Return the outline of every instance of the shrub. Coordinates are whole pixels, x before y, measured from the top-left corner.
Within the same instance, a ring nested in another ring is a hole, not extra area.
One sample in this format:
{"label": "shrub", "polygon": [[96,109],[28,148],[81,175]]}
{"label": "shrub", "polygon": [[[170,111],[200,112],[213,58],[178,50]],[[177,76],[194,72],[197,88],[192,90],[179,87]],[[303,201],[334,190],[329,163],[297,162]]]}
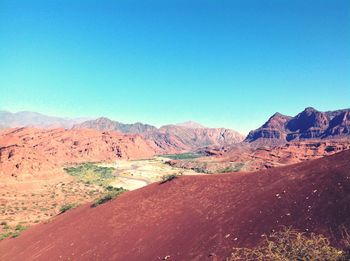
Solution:
{"label": "shrub", "polygon": [[13,233],[11,232],[5,232],[7,233],[0,234],[0,240],[2,240],[9,237],[13,235]]}
{"label": "shrub", "polygon": [[21,234],[19,233],[21,232],[17,231],[11,234],[12,239],[13,238],[15,238],[19,236]]}
{"label": "shrub", "polygon": [[350,260],[350,235],[346,227],[345,226],[341,226],[340,229],[342,236],[341,244],[343,248],[344,249],[342,258],[338,259],[342,261]]}
{"label": "shrub", "polygon": [[120,189],[118,188],[116,188],[110,185],[108,185],[108,186],[104,188],[108,191],[112,191],[116,189]]}
{"label": "shrub", "polygon": [[75,205],[73,204],[67,204],[63,205],[60,209],[60,214],[62,214],[75,207]]}
{"label": "shrub", "polygon": [[15,230],[21,232],[19,231],[23,231],[27,228],[26,227],[21,225],[22,224],[18,224],[15,228]]}
{"label": "shrub", "polygon": [[99,205],[103,204],[113,199],[114,197],[110,194],[108,194],[99,199],[94,203],[90,206],[92,207],[95,207]]}
{"label": "shrub", "polygon": [[79,180],[84,182],[88,185],[95,184],[100,186],[104,186],[109,183],[115,179],[115,177],[113,173],[116,169],[112,167],[105,167],[97,165],[93,163],[84,163],[76,166],[63,168],[70,175],[75,177]]}
{"label": "shrub", "polygon": [[124,192],[128,191],[122,187],[116,188],[117,187],[108,186],[105,188],[108,192],[108,193],[99,199],[90,206],[93,207],[97,207],[97,206],[105,203],[115,198]]}
{"label": "shrub", "polygon": [[269,236],[260,244],[255,248],[234,248],[232,254],[227,260],[231,261],[242,260],[279,260],[283,261],[292,260],[340,260],[342,259],[344,252],[331,246],[329,240],[325,237],[321,235],[317,235],[313,233],[309,236],[306,235],[290,228],[285,228],[281,231],[273,233]]}
{"label": "shrub", "polygon": [[166,175],[162,177],[162,181],[160,183],[162,184],[170,181],[178,177],[177,176],[176,174],[169,174],[171,175]]}

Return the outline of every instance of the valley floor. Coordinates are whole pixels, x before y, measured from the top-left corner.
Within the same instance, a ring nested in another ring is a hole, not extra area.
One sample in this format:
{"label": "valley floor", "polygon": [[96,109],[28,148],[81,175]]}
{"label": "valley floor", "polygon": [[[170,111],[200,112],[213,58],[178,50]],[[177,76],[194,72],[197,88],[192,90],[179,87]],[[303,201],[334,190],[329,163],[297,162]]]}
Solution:
{"label": "valley floor", "polygon": [[[70,175],[69,172],[59,169],[51,171],[55,174],[49,179],[50,174],[44,175],[45,179],[27,179],[23,181],[10,181],[7,179],[0,183],[0,239],[13,235],[17,233],[16,227],[20,226],[24,228],[50,219],[61,212],[62,207],[66,206],[70,206],[74,207],[86,203],[95,201],[105,195],[107,186],[122,187],[127,190],[134,190],[155,182],[162,180],[162,176],[173,175],[201,175],[193,170],[187,170],[173,167],[165,163],[166,158],[157,157],[145,160],[119,160],[114,163],[98,163],[94,164],[88,163],[77,165],[75,167],[86,165],[89,167],[82,170],[78,176]],[[102,170],[109,170],[111,175],[107,177],[104,173],[98,173]],[[91,167],[97,168],[92,172]]]}
{"label": "valley floor", "polygon": [[166,164],[167,158],[160,157],[156,157],[152,159],[142,160],[119,160],[112,164],[98,164],[105,167],[112,167],[115,169],[114,174],[116,178],[111,184],[115,187],[122,187],[128,190],[133,190],[158,181],[161,181],[163,176],[172,175],[198,175],[203,174],[190,169],[184,169],[170,166],[169,164]]}

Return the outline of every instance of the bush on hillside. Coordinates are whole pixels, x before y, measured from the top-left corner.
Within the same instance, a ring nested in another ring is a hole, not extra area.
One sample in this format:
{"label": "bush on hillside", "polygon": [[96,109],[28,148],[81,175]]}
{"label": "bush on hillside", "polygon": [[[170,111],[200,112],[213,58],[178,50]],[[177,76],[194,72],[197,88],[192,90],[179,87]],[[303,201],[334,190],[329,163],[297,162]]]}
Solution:
{"label": "bush on hillside", "polygon": [[73,204],[67,204],[63,205],[60,209],[60,214],[62,214],[75,207],[75,205]]}
{"label": "bush on hillside", "polygon": [[306,235],[290,228],[285,228],[281,231],[273,233],[269,236],[259,245],[255,248],[234,248],[232,254],[227,260],[231,261],[242,260],[261,260],[259,261],[268,260],[294,261],[303,260],[343,260],[345,252],[331,246],[329,240],[322,235],[317,235],[313,233],[309,236]]}
{"label": "bush on hillside", "polygon": [[166,175],[162,177],[162,181],[159,183],[162,184],[168,182],[178,177],[177,176],[176,174],[169,174],[171,175]]}
{"label": "bush on hillside", "polygon": [[121,194],[127,191],[127,190],[122,187],[116,188],[117,187],[108,186],[105,188],[108,193],[99,199],[94,203],[90,206],[93,207],[97,207],[97,206],[105,203],[115,198]]}

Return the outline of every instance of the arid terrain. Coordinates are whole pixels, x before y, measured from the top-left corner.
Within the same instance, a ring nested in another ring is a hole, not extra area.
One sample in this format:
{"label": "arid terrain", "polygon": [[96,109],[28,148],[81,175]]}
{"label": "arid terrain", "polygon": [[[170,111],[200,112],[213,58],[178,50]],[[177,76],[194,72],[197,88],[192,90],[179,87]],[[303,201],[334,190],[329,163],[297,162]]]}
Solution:
{"label": "arid terrain", "polygon": [[15,129],[4,130],[0,132],[0,155],[1,159],[0,164],[0,172],[1,176],[10,175],[15,178],[22,180],[28,178],[32,180],[33,176],[44,175],[46,171],[56,169],[68,164],[88,162],[111,161],[118,159],[135,159],[152,157],[158,153],[157,148],[150,142],[137,135],[126,135],[115,132],[103,132],[92,130],[39,129],[33,128],[17,128]]}
{"label": "arid terrain", "polygon": [[200,176],[183,176],[162,184],[156,183],[135,191],[127,192],[110,202],[92,209],[89,204],[63,214],[48,223],[36,226],[22,233],[18,238],[6,240],[0,243],[0,258],[7,260],[46,260],[50,259],[77,260],[160,260],[164,259],[177,260],[221,260],[229,256],[233,247],[252,246],[273,230],[278,230],[282,225],[294,227],[308,233],[312,232],[321,233],[329,237],[334,245],[340,244],[341,238],[340,226],[349,227],[350,202],[348,196],[350,192],[349,179],[350,172],[349,150],[335,155],[294,165],[250,173],[237,173]]}
{"label": "arid terrain", "polygon": [[194,0],[182,1],[40,0],[26,1],[0,0],[0,261],[350,261],[350,0],[266,1],[206,1]]}
{"label": "arid terrain", "polygon": [[[294,118],[275,115],[264,124],[272,131],[290,125],[288,121],[304,119],[309,130],[314,130],[318,133],[319,120],[329,119],[328,125],[322,129],[327,134],[332,126],[332,137],[313,135],[288,141],[265,134],[250,141],[251,133],[260,133],[260,129],[251,132],[245,140],[235,131],[222,128],[207,128],[195,122],[190,122],[158,128],[142,123],[124,124],[104,118],[79,123],[68,129],[33,127],[3,128],[0,133],[0,260],[46,260],[50,259],[77,260],[95,259],[100,260],[166,260],[170,257],[174,260],[222,260],[229,256],[233,247],[250,247],[256,245],[263,235],[279,229],[281,225],[290,226],[301,231],[321,233],[328,237],[334,246],[342,248],[340,228],[349,228],[348,212],[350,142],[348,133],[347,109],[323,114],[309,108]],[[14,121],[6,114],[12,125],[18,124],[18,117]],[[54,118],[51,122],[61,122],[60,118]],[[116,242],[115,237],[124,239]]]}
{"label": "arid terrain", "polygon": [[[164,163],[164,159],[155,157],[157,150],[156,146],[137,135],[124,135],[114,131],[104,132],[93,130],[78,130],[23,128],[1,130],[0,138],[0,221],[4,223],[0,228],[0,234],[5,237],[11,232],[15,232],[15,227],[19,225],[26,227],[45,221],[59,214],[63,206],[68,205],[77,206],[88,202],[92,202],[106,194],[105,186],[122,187],[128,190],[136,189],[162,179],[166,175],[177,174],[185,175],[198,173],[191,170],[180,170]],[[90,162],[97,162],[90,167],[81,171],[78,176],[70,175],[67,169],[86,165]],[[103,176],[103,171],[108,168],[112,169],[109,177]],[[94,165],[98,169],[92,171]]]}
{"label": "arid terrain", "polygon": [[88,202],[92,202],[105,194],[104,188],[95,183],[87,183],[66,173],[63,167],[90,162],[113,162],[119,159],[128,159],[149,158],[154,156],[157,150],[153,145],[137,135],[125,135],[115,132],[100,132],[93,130],[75,130],[53,129],[23,128],[5,129],[0,132],[0,219],[4,224],[1,228],[1,235],[8,235],[18,225],[26,227],[46,220],[58,214],[63,205],[77,205]]}
{"label": "arid terrain", "polygon": [[257,148],[246,143],[237,144],[237,145],[225,148],[209,149],[202,149],[201,153],[207,156],[191,159],[173,159],[168,161],[169,165],[181,168],[190,169],[203,173],[223,173],[228,172],[251,171],[262,170],[274,167],[283,166],[305,161],[319,158],[337,153],[341,151],[350,149],[350,140],[346,139],[342,140],[330,140],[326,141],[322,140],[298,141],[288,143],[274,147],[264,146]]}
{"label": "arid terrain", "polygon": [[154,157],[156,158],[141,160],[134,160],[130,161],[126,160],[119,160],[114,163],[110,164],[101,164],[101,166],[111,167],[115,169],[114,174],[116,178],[111,185],[115,187],[122,187],[129,190],[133,190],[155,182],[161,181],[163,176],[176,175],[198,175],[204,173],[198,173],[192,170],[177,168],[171,166],[165,163],[168,159],[160,157]]}

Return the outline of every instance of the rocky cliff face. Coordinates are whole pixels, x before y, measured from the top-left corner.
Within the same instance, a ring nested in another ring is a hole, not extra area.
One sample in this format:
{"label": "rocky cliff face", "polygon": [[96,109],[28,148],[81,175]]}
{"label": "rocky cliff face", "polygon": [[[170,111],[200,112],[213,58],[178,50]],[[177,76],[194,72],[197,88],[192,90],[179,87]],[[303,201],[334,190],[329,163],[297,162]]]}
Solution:
{"label": "rocky cliff face", "polygon": [[[346,135],[350,135],[350,110],[341,110],[343,111],[338,111],[330,121],[327,129],[323,135],[323,137],[336,136]],[[331,113],[328,114],[331,115]]]}
{"label": "rocky cliff face", "polygon": [[179,126],[171,125],[167,125],[162,127],[155,132],[145,133],[145,137],[152,140],[162,148],[166,145],[174,148],[179,151],[192,151],[203,147],[210,146],[221,146],[228,145],[240,142],[243,140],[243,136],[234,130],[221,128],[190,128]]}
{"label": "rocky cliff face", "polygon": [[349,137],[350,135],[350,109],[340,110],[337,111],[321,112],[313,108],[309,107],[294,117],[287,116],[277,113],[270,118],[263,126],[250,132],[245,140],[246,142],[253,143],[257,143],[269,145],[274,145],[296,140],[319,139],[329,139]]}
{"label": "rocky cliff face", "polygon": [[0,176],[4,175],[19,176],[35,174],[57,168],[67,164],[87,162],[112,161],[119,159],[130,159],[149,158],[159,153],[156,146],[151,142],[147,141],[139,135],[126,135],[118,133],[114,131],[108,132],[102,132],[94,130],[74,130],[54,129],[19,128],[0,131]]}
{"label": "rocky cliff face", "polygon": [[269,118],[269,119],[263,126],[256,130],[251,131],[246,139],[246,141],[250,141],[248,142],[254,141],[259,139],[278,140],[282,140],[286,139],[286,135],[285,130],[287,122],[292,119],[292,117],[280,114],[281,113],[275,113],[274,115]]}

